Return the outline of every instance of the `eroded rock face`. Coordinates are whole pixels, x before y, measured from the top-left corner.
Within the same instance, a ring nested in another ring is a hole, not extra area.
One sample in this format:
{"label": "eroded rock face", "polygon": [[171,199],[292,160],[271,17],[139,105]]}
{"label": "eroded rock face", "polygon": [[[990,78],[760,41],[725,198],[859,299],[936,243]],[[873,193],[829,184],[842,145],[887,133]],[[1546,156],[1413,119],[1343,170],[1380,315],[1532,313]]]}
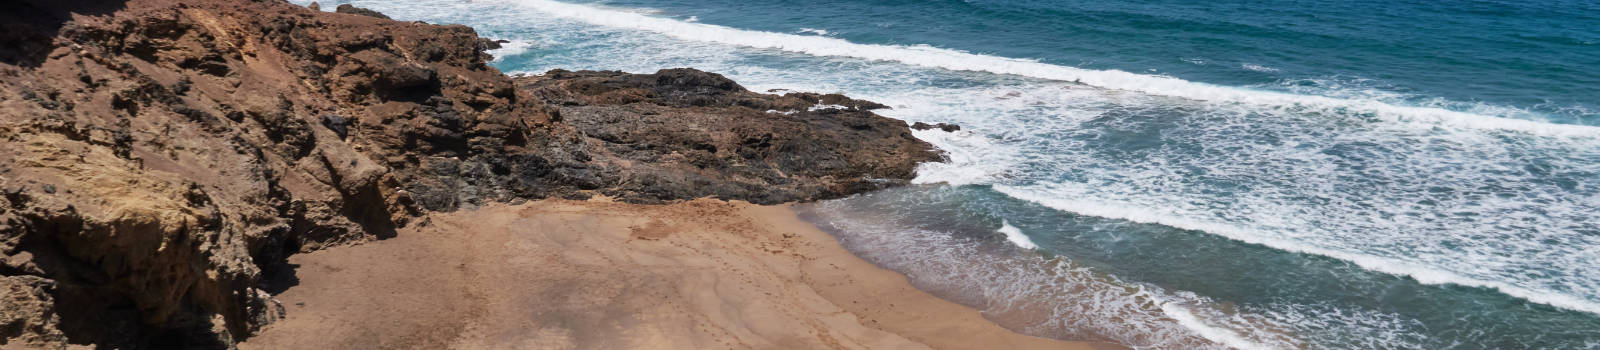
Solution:
{"label": "eroded rock face", "polygon": [[388,237],[428,210],[448,211],[494,201],[605,194],[640,203],[710,196],[767,203],[835,197],[905,182],[917,163],[938,158],[930,146],[910,137],[904,123],[870,114],[878,105],[837,95],[795,94],[780,96],[754,94],[718,75],[690,70],[671,70],[649,75],[563,71],[515,82],[489,66],[483,50],[495,46],[468,27],[390,21],[369,11],[317,12],[278,1],[14,0],[1,4],[0,87],[0,345],[226,348],[284,314],[270,295],[293,283],[288,254]]}
{"label": "eroded rock face", "polygon": [[[72,2],[21,1],[7,5],[28,9],[5,14],[57,15],[56,22],[34,18],[36,33],[54,31],[46,51],[7,45],[0,71],[0,188],[6,200],[0,213],[0,269],[9,290],[0,320],[5,339],[36,345],[87,343],[115,346],[178,346],[225,347],[282,314],[263,283],[288,253],[387,236],[417,211],[397,189],[389,166],[372,159],[309,116],[324,114],[365,114],[363,109],[411,95],[441,95],[456,82],[418,83],[415,72],[392,73],[401,66],[506,81],[483,65],[476,35],[468,28],[404,24],[347,15],[318,14],[283,3],[130,1],[108,13],[80,13],[67,8]],[[403,100],[394,110],[420,109]]]}

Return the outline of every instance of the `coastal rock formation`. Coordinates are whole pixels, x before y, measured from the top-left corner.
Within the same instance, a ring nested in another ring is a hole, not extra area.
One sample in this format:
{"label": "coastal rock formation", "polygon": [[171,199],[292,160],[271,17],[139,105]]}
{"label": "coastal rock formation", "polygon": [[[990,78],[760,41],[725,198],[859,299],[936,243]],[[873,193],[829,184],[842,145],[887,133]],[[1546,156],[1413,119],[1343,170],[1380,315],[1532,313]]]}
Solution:
{"label": "coastal rock formation", "polygon": [[782,96],[753,93],[721,75],[688,69],[670,69],[651,74],[552,71],[542,76],[518,78],[517,84],[554,107],[563,121],[593,140],[591,144],[618,158],[616,184],[601,192],[621,199],[642,202],[708,196],[766,204],[837,197],[907,183],[918,163],[939,160],[929,147],[912,137],[905,123],[875,115],[868,110],[885,106],[838,95],[791,93]]}
{"label": "coastal rock formation", "polygon": [[945,132],[953,132],[961,130],[960,126],[956,124],[946,123],[942,123],[930,124],[922,122],[917,122],[911,125],[911,129],[918,130],[926,130],[939,129]]}
{"label": "coastal rock formation", "polygon": [[[467,27],[391,21],[373,11],[339,8],[338,13],[319,12],[278,1],[18,0],[0,4],[0,180],[0,345],[226,348],[284,315],[272,294],[294,283],[286,255],[388,237],[426,211],[446,211],[499,201],[606,194],[631,202],[658,202],[708,196],[765,203],[830,198],[905,182],[918,162],[938,159],[931,146],[909,137],[905,123],[867,113],[878,105],[834,95],[759,96],[715,74],[675,69],[651,75],[559,72],[515,82],[489,66],[483,50],[497,46]],[[819,101],[837,107],[812,110]]]}

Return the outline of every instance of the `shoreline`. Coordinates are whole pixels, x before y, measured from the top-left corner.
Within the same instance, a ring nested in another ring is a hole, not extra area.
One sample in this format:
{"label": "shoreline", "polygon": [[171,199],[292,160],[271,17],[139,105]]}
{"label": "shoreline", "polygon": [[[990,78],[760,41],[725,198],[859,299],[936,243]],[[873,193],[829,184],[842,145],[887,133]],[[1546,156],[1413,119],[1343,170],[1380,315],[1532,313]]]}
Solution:
{"label": "shoreline", "polygon": [[904,275],[877,267],[845,250],[835,238],[800,218],[789,205],[767,206],[704,199],[665,205],[628,204],[605,201],[544,200],[515,205],[495,204],[472,210],[431,214],[428,224],[406,229],[394,238],[292,256],[297,282],[275,296],[287,309],[287,316],[239,345],[243,349],[382,347],[387,348],[746,348],[1121,349],[1111,344],[1059,341],[1013,333],[984,318],[976,309],[941,299],[912,287]]}

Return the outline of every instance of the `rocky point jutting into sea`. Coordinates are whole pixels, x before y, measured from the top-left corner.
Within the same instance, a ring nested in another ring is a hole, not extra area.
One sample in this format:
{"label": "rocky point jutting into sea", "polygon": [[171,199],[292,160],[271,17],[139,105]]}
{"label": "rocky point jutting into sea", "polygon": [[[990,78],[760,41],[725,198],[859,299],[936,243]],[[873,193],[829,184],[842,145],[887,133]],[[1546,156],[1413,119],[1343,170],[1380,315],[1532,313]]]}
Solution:
{"label": "rocky point jutting into sea", "polygon": [[715,73],[673,68],[652,74],[553,71],[545,75],[512,79],[486,64],[485,50],[498,46],[465,26],[401,22],[345,5],[332,14],[277,1],[169,0],[25,0],[0,3],[0,293],[0,345],[55,348],[80,343],[120,348],[228,348],[287,315],[273,294],[284,291],[290,255],[394,237],[401,228],[427,224],[425,215],[544,198],[583,199],[599,195],[630,203],[661,203],[704,197],[766,204],[834,198],[907,183],[919,163],[941,159],[929,144],[913,138],[906,123],[869,112],[882,105],[837,95],[754,93]]}

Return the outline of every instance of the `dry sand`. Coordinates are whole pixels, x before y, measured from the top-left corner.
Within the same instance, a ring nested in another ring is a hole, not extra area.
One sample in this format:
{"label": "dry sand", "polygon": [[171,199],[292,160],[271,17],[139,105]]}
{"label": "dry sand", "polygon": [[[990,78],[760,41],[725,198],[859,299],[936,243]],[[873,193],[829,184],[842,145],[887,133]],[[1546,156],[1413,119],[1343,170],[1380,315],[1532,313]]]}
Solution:
{"label": "dry sand", "polygon": [[240,346],[245,349],[450,348],[623,349],[1110,349],[1110,345],[1058,341],[1015,334],[984,319],[976,310],[933,297],[912,287],[903,275],[877,267],[847,252],[830,236],[798,218],[789,208],[705,200],[662,206],[644,206],[610,202],[549,200],[519,205],[500,205],[430,216],[431,223],[408,229],[395,238],[294,256],[299,284],[278,295],[289,315]]}

